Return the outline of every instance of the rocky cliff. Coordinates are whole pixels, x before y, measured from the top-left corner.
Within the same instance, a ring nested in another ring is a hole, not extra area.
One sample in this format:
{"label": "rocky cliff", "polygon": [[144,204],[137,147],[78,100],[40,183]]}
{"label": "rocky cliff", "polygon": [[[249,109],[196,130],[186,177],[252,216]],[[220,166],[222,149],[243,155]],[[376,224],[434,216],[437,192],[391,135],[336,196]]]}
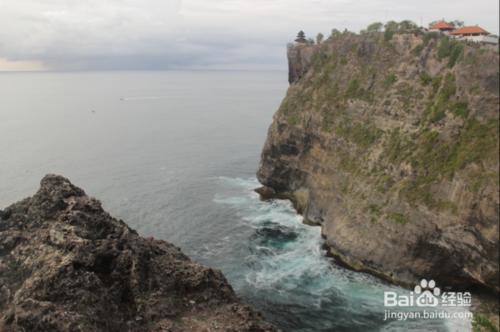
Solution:
{"label": "rocky cliff", "polygon": [[421,278],[433,278],[445,286],[499,290],[499,156],[499,62],[498,51],[456,41],[434,34],[424,34],[420,32],[388,34],[378,33],[355,34],[346,32],[336,34],[319,45],[294,44],[288,48],[290,86],[269,130],[257,176],[264,187],[259,190],[264,197],[290,198],[309,224],[321,225],[330,253],[339,261],[354,269],[369,272],[396,283],[411,285]]}
{"label": "rocky cliff", "polygon": [[0,331],[276,331],[273,327],[263,321],[259,315],[240,303],[221,272],[194,263],[172,244],[159,240],[142,238],[123,222],[112,217],[102,209],[100,202],[85,195],[84,191],[76,187],[63,177],[50,175],[42,179],[40,189],[35,195],[0,211]]}

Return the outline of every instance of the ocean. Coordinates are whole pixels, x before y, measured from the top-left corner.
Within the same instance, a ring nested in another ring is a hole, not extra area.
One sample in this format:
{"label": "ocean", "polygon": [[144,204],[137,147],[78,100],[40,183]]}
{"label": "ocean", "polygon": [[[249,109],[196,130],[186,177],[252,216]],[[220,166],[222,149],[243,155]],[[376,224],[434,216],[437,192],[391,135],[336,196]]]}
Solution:
{"label": "ocean", "polygon": [[48,173],[59,173],[102,201],[104,208],[114,216],[122,219],[144,236],[151,236],[173,242],[195,261],[222,270],[239,296],[260,311],[267,319],[286,331],[467,331],[471,329],[471,320],[445,319],[384,320],[383,291],[408,292],[364,273],[356,273],[336,265],[324,252],[319,228],[305,225],[287,201],[262,202],[252,190],[259,186],[255,176],[268,127],[288,85],[286,72],[226,71],[152,71],[148,72],[124,72],[0,73],[0,209],[34,193],[41,178]]}

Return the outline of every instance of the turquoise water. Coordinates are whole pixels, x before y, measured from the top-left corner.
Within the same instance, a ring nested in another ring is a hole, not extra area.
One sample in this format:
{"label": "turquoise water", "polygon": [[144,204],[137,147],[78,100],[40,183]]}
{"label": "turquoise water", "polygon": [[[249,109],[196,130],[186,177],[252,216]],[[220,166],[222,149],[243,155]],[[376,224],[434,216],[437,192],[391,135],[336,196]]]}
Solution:
{"label": "turquoise water", "polygon": [[407,292],[368,275],[347,270],[334,264],[324,253],[319,228],[306,226],[287,201],[261,202],[253,191],[258,185],[255,176],[267,129],[287,87],[286,72],[98,72],[94,73],[34,73],[0,74],[0,209],[33,193],[45,173],[61,173],[99,199],[110,213],[124,220],[143,235],[165,239],[179,246],[194,259],[223,271],[239,295],[285,331],[470,331],[470,321],[422,320],[403,322],[384,322],[383,291]]}
{"label": "turquoise water", "polygon": [[[302,223],[302,218],[297,215],[288,201],[261,202],[252,189],[259,185],[254,178],[245,179],[221,177],[219,181],[229,190],[224,194],[216,194],[214,201],[233,210],[238,217],[235,221],[234,231],[245,235],[242,246],[246,246],[246,253],[238,253],[245,258],[239,261],[235,260],[226,265],[224,259],[219,263],[239,293],[268,314],[270,318],[287,331],[467,331],[471,328],[469,320],[460,319],[450,320],[434,319],[436,320],[384,321],[384,291],[393,291],[406,295],[408,291],[385,283],[367,274],[354,272],[338,266],[330,258],[326,257],[319,227],[312,227]],[[205,248],[206,260],[213,261],[230,254],[226,249],[232,245],[222,242],[214,246]],[[412,306],[405,311],[422,311]],[[440,307],[432,310],[453,310]]]}

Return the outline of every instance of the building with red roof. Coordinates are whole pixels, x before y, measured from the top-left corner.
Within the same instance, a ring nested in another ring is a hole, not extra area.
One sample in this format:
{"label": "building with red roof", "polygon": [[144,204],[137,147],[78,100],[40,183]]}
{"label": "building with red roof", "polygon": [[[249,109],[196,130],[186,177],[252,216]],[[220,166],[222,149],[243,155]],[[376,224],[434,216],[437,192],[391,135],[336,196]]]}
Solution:
{"label": "building with red roof", "polygon": [[485,44],[498,45],[498,37],[492,35],[484,29],[476,25],[477,26],[466,26],[459,28],[455,30],[450,33],[451,36],[457,39],[464,40],[481,43]]}
{"label": "building with red roof", "polygon": [[498,45],[499,40],[497,36],[492,36],[489,32],[477,25],[473,26],[465,26],[456,28],[453,23],[447,23],[444,19],[431,24],[429,25],[429,31],[434,32],[439,32],[450,36],[456,39],[470,41],[485,44],[494,45]]}
{"label": "building with red roof", "polygon": [[436,22],[430,26],[430,31],[436,31],[446,33],[455,30],[455,26],[454,25],[443,20]]}
{"label": "building with red roof", "polygon": [[465,26],[457,29],[451,32],[450,34],[456,36],[474,36],[489,35],[490,33],[482,28],[476,25],[477,26]]}

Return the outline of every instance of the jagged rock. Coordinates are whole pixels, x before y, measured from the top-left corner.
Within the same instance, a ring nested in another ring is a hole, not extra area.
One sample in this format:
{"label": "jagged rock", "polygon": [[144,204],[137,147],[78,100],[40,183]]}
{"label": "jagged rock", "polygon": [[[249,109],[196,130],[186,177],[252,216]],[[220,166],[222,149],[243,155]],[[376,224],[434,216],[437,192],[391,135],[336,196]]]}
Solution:
{"label": "jagged rock", "polygon": [[35,195],[12,205],[2,212],[0,222],[0,331],[262,331],[276,331],[273,327],[262,319],[260,315],[238,301],[231,287],[220,271],[204,267],[192,261],[173,245],[161,240],[142,238],[122,221],[115,219],[103,210],[99,201],[89,197],[80,189],[61,176],[48,175],[41,182],[41,187]]}
{"label": "jagged rock", "polygon": [[369,272],[394,282],[410,286],[422,278],[434,278],[440,285],[467,288],[480,287],[499,292],[499,188],[498,177],[499,61],[498,52],[456,41],[449,41],[442,36],[415,34],[395,34],[389,41],[380,33],[358,35],[347,32],[329,38],[320,45],[289,45],[288,52],[290,86],[268,132],[257,177],[267,189],[261,191],[266,198],[289,196],[303,214],[307,223],[320,224],[330,253],[341,262],[356,270]]}

